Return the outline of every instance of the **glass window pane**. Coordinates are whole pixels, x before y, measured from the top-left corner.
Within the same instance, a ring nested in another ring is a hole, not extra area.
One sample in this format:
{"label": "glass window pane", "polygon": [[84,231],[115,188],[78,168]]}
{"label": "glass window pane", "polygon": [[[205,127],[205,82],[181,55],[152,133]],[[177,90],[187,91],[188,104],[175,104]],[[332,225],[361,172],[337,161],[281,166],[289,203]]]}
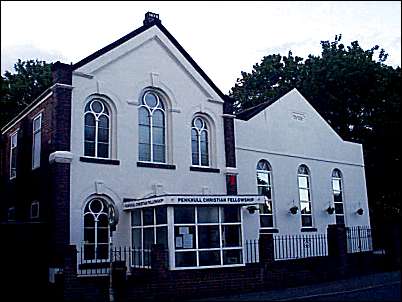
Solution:
{"label": "glass window pane", "polygon": [[195,250],[191,252],[176,252],[175,255],[175,266],[178,267],[193,267],[197,265],[196,254]]}
{"label": "glass window pane", "polygon": [[298,176],[298,180],[299,188],[308,188],[308,177],[304,176]]}
{"label": "glass window pane", "polygon": [[156,106],[158,101],[156,95],[154,93],[148,92],[147,92],[144,97],[144,100],[146,104],[150,107],[151,107],[151,108]]}
{"label": "glass window pane", "polygon": [[203,122],[201,118],[195,118],[193,122],[194,126],[199,129],[202,129],[203,125]]}
{"label": "glass window pane", "polygon": [[85,116],[85,124],[86,126],[90,126],[95,127],[95,118],[93,114],[91,113],[86,113]]}
{"label": "glass window pane", "polygon": [[209,166],[209,162],[208,147],[204,144],[206,143],[201,143],[201,165],[204,166]]}
{"label": "glass window pane", "polygon": [[137,209],[131,211],[131,225],[134,226],[141,226],[141,210]]}
{"label": "glass window pane", "polygon": [[105,128],[109,128],[109,119],[106,115],[102,115],[99,117],[98,126],[98,127]]}
{"label": "glass window pane", "polygon": [[109,144],[105,143],[100,143],[99,141],[98,146],[98,153],[97,157],[103,158],[107,158],[109,157],[108,152],[108,150]]}
{"label": "glass window pane", "polygon": [[91,157],[95,156],[95,143],[93,142],[85,141],[84,146],[84,155],[87,156],[93,156]]}
{"label": "glass window pane", "polygon": [[311,214],[311,207],[309,202],[302,202],[300,203],[301,209],[301,213],[304,214]]}
{"label": "glass window pane", "polygon": [[87,126],[85,126],[84,133],[84,139],[88,141],[95,141],[95,127]]}
{"label": "glass window pane", "polygon": [[217,207],[198,207],[197,210],[198,214],[197,215],[198,223],[218,223],[219,221],[219,208]]}
{"label": "glass window pane", "polygon": [[99,227],[103,227],[107,228],[109,226],[108,215],[104,214],[101,214],[100,216],[99,214],[97,226]]}
{"label": "glass window pane", "polygon": [[149,126],[139,125],[139,142],[141,143],[145,143],[149,144],[150,142],[150,128]]}
{"label": "glass window pane", "polygon": [[154,244],[154,229],[153,227],[143,228],[143,248],[146,249],[151,249],[152,244]]}
{"label": "glass window pane", "polygon": [[184,249],[194,249],[196,246],[196,237],[195,226],[176,226],[174,231],[175,233],[175,247],[177,250]]}
{"label": "glass window pane", "polygon": [[198,247],[202,249],[205,248],[218,248],[220,247],[220,243],[219,226],[217,225],[215,226],[198,226]]}
{"label": "glass window pane", "polygon": [[174,207],[174,223],[176,224],[191,223],[195,223],[195,207],[193,206],[178,206]]}
{"label": "glass window pane", "polygon": [[97,242],[100,243],[108,243],[109,241],[109,232],[108,228],[97,228]]}
{"label": "glass window pane", "polygon": [[344,212],[343,208],[343,204],[341,203],[335,203],[335,213],[338,214],[343,214]]}
{"label": "glass window pane", "polygon": [[260,215],[260,221],[261,227],[273,227],[273,219],[272,215]]}
{"label": "glass window pane", "polygon": [[95,229],[93,228],[84,228],[84,242],[87,243],[94,243],[95,241]]}
{"label": "glass window pane", "polygon": [[342,215],[336,215],[336,224],[345,224],[344,220],[344,216]]}
{"label": "glass window pane", "polygon": [[167,208],[165,207],[157,207],[155,208],[156,214],[156,224],[167,224]]}
{"label": "glass window pane", "polygon": [[258,172],[257,175],[257,184],[259,185],[263,185],[265,186],[269,184],[268,179],[268,173],[264,173]]}
{"label": "glass window pane", "polygon": [[160,162],[164,163],[165,161],[165,146],[163,145],[153,145],[153,161],[156,162]]}
{"label": "glass window pane", "polygon": [[89,245],[85,244],[84,247],[84,259],[87,260],[94,259],[95,257],[95,246],[92,244]]}
{"label": "glass window pane", "polygon": [[94,100],[93,102],[92,100],[90,107],[94,112],[99,113],[103,111],[103,105],[98,101]]}
{"label": "glass window pane", "polygon": [[158,244],[162,244],[166,250],[168,248],[167,229],[167,227],[157,227],[156,230],[156,243]]}
{"label": "glass window pane", "polygon": [[40,160],[41,142],[41,131],[40,131],[34,134],[34,142],[33,159],[33,167],[38,167],[40,164]]}
{"label": "glass window pane", "polygon": [[305,227],[312,226],[312,219],[311,215],[302,215],[302,226]]}
{"label": "glass window pane", "polygon": [[241,230],[239,225],[224,225],[226,226],[222,226],[223,236],[222,235],[223,245],[225,247],[234,247],[241,246]]}
{"label": "glass window pane", "polygon": [[101,142],[108,143],[109,141],[109,129],[107,128],[98,128],[98,141]]}
{"label": "glass window pane", "polygon": [[154,127],[152,128],[153,134],[153,142],[154,144],[163,145],[165,144],[165,139],[164,128]]}
{"label": "glass window pane", "polygon": [[143,225],[153,225],[154,223],[154,209],[152,208],[144,208],[143,211]]}
{"label": "glass window pane", "polygon": [[225,223],[240,222],[240,208],[236,206],[224,206],[223,209],[222,222]]}
{"label": "glass window pane", "polygon": [[98,244],[96,247],[96,258],[99,259],[107,259],[108,257],[109,248],[108,244]]}
{"label": "glass window pane", "polygon": [[139,160],[144,161],[149,161],[151,160],[150,151],[150,144],[144,144],[140,143],[139,146]]}
{"label": "glass window pane", "polygon": [[135,249],[142,249],[142,243],[141,228],[134,228],[136,229],[132,229],[132,247]]}
{"label": "glass window pane", "polygon": [[142,107],[140,107],[139,110],[139,124],[142,125],[148,125],[149,127],[150,123],[149,112],[146,108]]}
{"label": "glass window pane", "polygon": [[307,189],[299,189],[300,197],[300,201],[308,201],[310,200],[309,195],[309,190]]}
{"label": "glass window pane", "polygon": [[341,186],[340,181],[339,179],[333,179],[332,182],[333,186],[333,190],[335,191],[339,191],[341,190]]}
{"label": "glass window pane", "polygon": [[199,265],[202,266],[208,266],[219,265],[221,264],[220,255],[220,251],[200,251],[199,254]]}
{"label": "glass window pane", "polygon": [[337,203],[341,203],[342,201],[342,196],[341,192],[334,192],[334,202]]}
{"label": "glass window pane", "polygon": [[224,250],[223,253],[223,259],[224,265],[241,264],[242,262],[242,255],[241,250]]}
{"label": "glass window pane", "polygon": [[272,214],[272,201],[270,200],[266,200],[265,204],[261,204],[259,205],[260,209],[260,213],[263,214]]}
{"label": "glass window pane", "polygon": [[153,126],[155,126],[159,127],[164,128],[164,113],[160,110],[155,110],[152,115],[152,120]]}
{"label": "glass window pane", "polygon": [[260,186],[259,185],[258,190],[259,195],[261,195],[265,196],[269,199],[271,199],[271,188],[269,187]]}
{"label": "glass window pane", "polygon": [[34,132],[40,129],[41,127],[41,118],[39,117],[35,119],[34,118],[33,125],[33,130]]}

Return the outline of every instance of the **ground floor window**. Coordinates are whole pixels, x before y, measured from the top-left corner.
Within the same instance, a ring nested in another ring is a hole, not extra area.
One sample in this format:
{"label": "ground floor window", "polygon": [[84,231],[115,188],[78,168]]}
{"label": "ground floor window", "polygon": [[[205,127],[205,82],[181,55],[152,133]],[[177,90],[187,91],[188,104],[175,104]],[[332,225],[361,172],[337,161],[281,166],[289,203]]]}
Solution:
{"label": "ground floor window", "polygon": [[236,206],[225,206],[219,207],[213,206],[175,206],[173,210],[174,216],[174,235],[175,267],[179,268],[188,267],[203,267],[229,265],[239,264],[243,263],[242,254],[242,240],[240,207]]}

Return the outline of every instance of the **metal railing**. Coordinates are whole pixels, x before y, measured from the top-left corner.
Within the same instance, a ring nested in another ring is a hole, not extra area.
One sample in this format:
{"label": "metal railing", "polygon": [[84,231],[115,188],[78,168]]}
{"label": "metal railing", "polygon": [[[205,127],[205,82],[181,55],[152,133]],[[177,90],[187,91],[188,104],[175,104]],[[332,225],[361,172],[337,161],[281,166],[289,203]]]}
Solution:
{"label": "metal railing", "polygon": [[258,263],[259,261],[259,240],[257,239],[253,240],[246,240],[244,246],[245,252],[244,250],[245,259],[245,263]]}
{"label": "metal railing", "polygon": [[346,228],[347,240],[347,252],[350,253],[355,253],[362,252],[371,251],[373,250],[372,239],[371,229],[367,226],[355,226],[353,227],[348,227]]}
{"label": "metal railing", "polygon": [[274,235],[274,260],[284,260],[306,258],[312,257],[327,256],[328,252],[327,235],[325,234],[305,234],[301,235]]}

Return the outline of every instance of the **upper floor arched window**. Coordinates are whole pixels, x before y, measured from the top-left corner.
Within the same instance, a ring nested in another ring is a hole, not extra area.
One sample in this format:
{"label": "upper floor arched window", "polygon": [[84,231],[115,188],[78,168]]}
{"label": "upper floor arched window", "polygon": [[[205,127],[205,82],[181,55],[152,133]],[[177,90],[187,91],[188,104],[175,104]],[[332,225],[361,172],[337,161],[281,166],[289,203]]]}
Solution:
{"label": "upper floor arched window", "polygon": [[85,107],[84,120],[84,155],[86,156],[102,158],[110,158],[110,112],[104,101],[100,98],[94,98],[87,102]]}
{"label": "upper floor arched window", "polygon": [[272,176],[272,172],[270,164],[265,160],[260,160],[257,165],[256,169],[257,183],[258,195],[265,195],[265,203],[262,205],[260,205],[260,222],[261,228],[270,228],[274,227],[273,211]]}
{"label": "upper floor arched window", "polygon": [[139,160],[143,161],[166,163],[166,122],[165,107],[160,95],[154,91],[146,91],[142,97],[139,109]]}
{"label": "upper floor arched window", "polygon": [[191,135],[192,147],[192,165],[203,166],[210,166],[209,157],[209,128],[205,119],[201,117],[197,116],[192,121]]}
{"label": "upper floor arched window", "polygon": [[298,169],[298,180],[299,196],[301,213],[302,227],[313,227],[312,214],[312,202],[311,195],[310,176],[310,172],[307,166],[301,164]]}
{"label": "upper floor arched window", "polygon": [[335,210],[336,224],[345,224],[344,214],[343,197],[343,193],[342,176],[341,171],[337,169],[334,169],[332,173],[332,183],[333,197]]}

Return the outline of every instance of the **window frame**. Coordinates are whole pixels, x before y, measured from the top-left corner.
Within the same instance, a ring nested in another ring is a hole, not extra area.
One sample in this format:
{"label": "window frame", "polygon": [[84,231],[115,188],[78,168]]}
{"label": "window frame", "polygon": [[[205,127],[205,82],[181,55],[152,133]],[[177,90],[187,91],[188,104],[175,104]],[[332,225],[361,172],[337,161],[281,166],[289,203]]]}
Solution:
{"label": "window frame", "polygon": [[[18,135],[19,129],[10,134],[10,159],[9,174],[9,178],[10,180],[16,178],[17,174],[17,163],[18,139]],[[15,152],[15,163],[14,161],[15,167],[13,167],[13,166],[13,152]],[[15,136],[15,146],[13,146],[13,139]]]}
{"label": "window frame", "polygon": [[[167,139],[167,103],[163,100],[164,98],[155,90],[150,89],[145,91],[142,95],[138,109],[138,162],[161,164],[168,164]],[[148,115],[147,117],[149,125],[143,125],[149,128],[148,132],[149,136],[149,159],[140,159],[142,158],[140,145],[147,145],[140,142],[140,131],[142,124],[140,124],[141,118],[141,108],[146,108]],[[158,110],[162,112],[163,116],[163,137],[164,139],[163,144],[154,144],[154,138],[153,113]],[[164,159],[163,161],[155,161],[154,150],[154,145],[164,146],[164,151],[163,155]],[[153,94],[156,98],[157,102],[155,106],[150,106],[146,103],[145,98],[148,94]]]}
{"label": "window frame", "polygon": [[[192,132],[191,135],[191,165],[195,167],[211,167],[211,158],[210,160],[211,149],[210,145],[211,139],[210,130],[211,128],[207,120],[207,119],[200,115],[195,115],[197,116],[194,116],[191,122],[191,133],[194,129],[197,133],[197,145],[198,163],[194,163],[193,160],[193,153],[194,155],[193,145]],[[207,148],[206,146],[207,163],[206,165],[202,164],[202,157],[203,153],[200,151],[202,150],[201,145],[201,138],[202,132],[206,132],[206,140]],[[202,122],[202,127],[198,128],[195,123],[196,119],[200,119]]]}
{"label": "window frame", "polygon": [[[270,199],[266,196],[265,195],[266,201],[270,202],[271,206],[271,213],[264,213],[264,208],[265,204],[263,205],[259,205],[260,224],[260,228],[263,230],[268,230],[276,228],[274,210],[273,185],[272,172],[272,168],[270,164],[267,160],[263,159],[262,159],[258,161],[256,168],[257,193],[257,194],[261,195],[259,193],[259,189],[260,187],[264,187],[269,188],[271,193],[271,197]],[[262,217],[267,216],[271,216],[272,218],[272,226],[266,227],[268,226],[262,226],[261,221],[261,215]],[[260,174],[266,174],[268,178],[268,182],[267,185],[262,185],[258,184],[258,175]],[[259,169],[259,163],[263,163],[267,165],[267,170]]]}
{"label": "window frame", "polygon": [[[42,113],[40,113],[34,117],[32,121],[32,170],[33,170],[40,167],[41,163],[41,148],[42,122]],[[39,133],[38,140],[39,140],[38,151],[35,147],[35,140],[36,136],[35,136],[38,132]],[[35,165],[35,152],[38,152],[39,158],[38,162]],[[39,125],[38,129],[35,129],[35,123],[39,118]]]}
{"label": "window frame", "polygon": [[[94,96],[85,102],[83,117],[84,126],[83,139],[83,156],[88,158],[103,159],[111,159],[112,148],[111,144],[112,142],[112,111],[110,107],[104,97],[98,96]],[[99,117],[103,115],[106,116],[108,120],[108,140],[107,144],[108,146],[107,157],[100,157],[98,153],[99,133]],[[92,114],[95,120],[95,124],[94,129],[95,127],[94,142],[93,140],[94,146],[94,156],[90,155],[86,155],[86,150],[85,145],[86,141],[85,136],[86,127],[90,127],[85,124],[85,118],[87,114]],[[96,113],[91,107],[91,103],[95,101],[102,103],[103,108],[102,112]],[[85,110],[88,105],[90,110]],[[106,108],[107,113],[108,114],[104,113]]]}
{"label": "window frame", "polygon": [[[331,188],[334,206],[335,212],[334,210],[335,216],[335,223],[338,224],[337,221],[337,216],[342,216],[343,218],[343,224],[346,225],[346,221],[345,219],[346,217],[345,212],[344,193],[343,175],[340,169],[336,168],[332,170],[331,179]],[[341,202],[336,202],[335,199],[335,192],[339,192],[341,197]],[[335,190],[334,188],[333,181],[335,180],[339,181],[339,186],[340,186],[339,190]],[[341,204],[342,206],[343,213],[337,213],[336,210],[337,209],[336,204]],[[339,173],[339,177],[335,177],[333,173],[337,171]]]}
{"label": "window frame", "polygon": [[[302,164],[298,166],[297,175],[297,179],[298,195],[300,208],[301,222],[301,227],[304,228],[314,228],[313,210],[312,205],[312,198],[311,177],[311,172],[307,165],[303,164]],[[308,204],[310,209],[310,213],[308,214],[303,214],[302,211],[303,210],[301,196],[301,190],[307,190],[308,198]],[[303,225],[303,217],[305,216],[310,216],[311,221],[311,225]],[[307,187],[301,187],[300,184],[300,178],[303,178],[301,177],[306,178],[307,182]],[[308,174],[304,174],[300,173],[300,169],[304,166]]]}
{"label": "window frame", "polygon": [[[40,216],[40,205],[39,201],[36,200],[31,202],[30,211],[30,218],[33,219],[38,219]],[[37,208],[37,214],[35,215],[33,215],[33,208],[36,204]]]}

